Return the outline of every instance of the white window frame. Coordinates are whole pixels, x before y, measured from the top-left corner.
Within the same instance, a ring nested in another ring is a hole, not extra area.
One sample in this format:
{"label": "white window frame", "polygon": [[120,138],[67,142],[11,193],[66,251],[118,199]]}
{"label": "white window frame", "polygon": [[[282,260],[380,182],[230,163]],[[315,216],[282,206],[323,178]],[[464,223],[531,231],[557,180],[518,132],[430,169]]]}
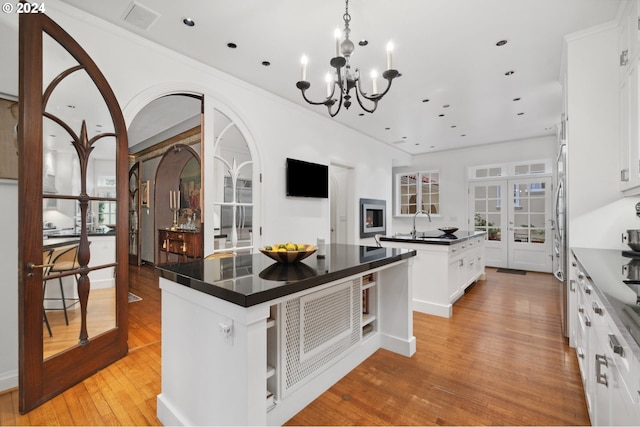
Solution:
{"label": "white window frame", "polygon": [[416,171],[400,172],[395,175],[395,196],[394,217],[409,217],[415,215],[415,211],[403,213],[401,212],[402,204],[402,195],[401,188],[403,176],[408,176],[415,175],[416,183],[416,203],[415,201],[416,211],[423,204],[422,199],[423,192],[422,187],[424,178],[431,179],[435,175],[437,175],[438,192],[429,194],[437,194],[437,212],[429,214],[433,217],[440,217],[442,210],[442,199],[441,174],[439,170],[426,170],[422,171]]}

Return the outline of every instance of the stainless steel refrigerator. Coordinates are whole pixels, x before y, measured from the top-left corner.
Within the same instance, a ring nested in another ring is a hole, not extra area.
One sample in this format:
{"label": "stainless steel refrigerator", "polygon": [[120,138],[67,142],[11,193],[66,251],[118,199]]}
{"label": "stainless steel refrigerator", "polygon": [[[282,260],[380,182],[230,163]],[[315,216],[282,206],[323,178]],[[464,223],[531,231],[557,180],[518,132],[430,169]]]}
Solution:
{"label": "stainless steel refrigerator", "polygon": [[554,222],[553,227],[554,231],[553,246],[553,271],[555,276],[560,282],[561,313],[562,327],[563,334],[567,337],[569,336],[567,315],[568,309],[567,279],[568,273],[568,252],[566,234],[566,167],[567,145],[562,139],[558,149],[558,155],[556,164],[557,172],[557,177],[555,189],[554,210]]}

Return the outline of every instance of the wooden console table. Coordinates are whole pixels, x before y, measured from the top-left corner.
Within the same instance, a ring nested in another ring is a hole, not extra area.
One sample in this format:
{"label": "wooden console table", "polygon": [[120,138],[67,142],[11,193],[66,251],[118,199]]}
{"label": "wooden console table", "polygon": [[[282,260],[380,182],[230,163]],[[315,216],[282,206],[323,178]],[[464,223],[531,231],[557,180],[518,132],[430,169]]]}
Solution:
{"label": "wooden console table", "polygon": [[[157,265],[168,263],[170,254],[175,254],[179,256],[179,262],[186,262],[188,258],[196,260],[203,258],[203,236],[202,231],[158,229],[158,252]],[[164,263],[161,259],[164,252],[165,258]]]}

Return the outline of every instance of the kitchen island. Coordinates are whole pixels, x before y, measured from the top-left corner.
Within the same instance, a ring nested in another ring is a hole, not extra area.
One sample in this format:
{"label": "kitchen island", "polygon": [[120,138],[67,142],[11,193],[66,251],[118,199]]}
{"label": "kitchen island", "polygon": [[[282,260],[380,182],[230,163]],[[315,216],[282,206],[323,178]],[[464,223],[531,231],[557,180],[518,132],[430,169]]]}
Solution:
{"label": "kitchen island", "polygon": [[485,275],[484,262],[484,245],[486,232],[460,231],[448,234],[437,230],[433,231],[385,236],[379,238],[382,247],[405,248],[415,250],[417,254],[413,269],[413,309],[420,312],[448,318],[452,316],[454,302],[463,295],[468,286],[480,279],[484,280]]}
{"label": "kitchen island", "polygon": [[158,266],[162,296],[162,389],[157,401],[157,417],[166,425],[281,425],[377,350],[383,348],[410,357],[416,352],[416,341],[413,335],[411,272],[415,250],[332,244],[327,246],[325,258],[312,255],[301,262],[289,265],[279,264],[262,254],[257,254]]}

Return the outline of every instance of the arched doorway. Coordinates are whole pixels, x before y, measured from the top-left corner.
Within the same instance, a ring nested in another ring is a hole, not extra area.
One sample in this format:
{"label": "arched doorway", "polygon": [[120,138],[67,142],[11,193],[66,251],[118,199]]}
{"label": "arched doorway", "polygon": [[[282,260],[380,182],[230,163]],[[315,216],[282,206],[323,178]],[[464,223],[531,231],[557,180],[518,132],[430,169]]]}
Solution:
{"label": "arched doorway", "polygon": [[[156,228],[160,231],[156,235],[155,245],[159,250],[155,261],[156,265],[172,260],[177,261],[187,258],[203,258],[203,252],[201,220],[202,216],[201,201],[201,189],[202,185],[200,156],[190,147],[182,144],[176,144],[165,152],[157,167],[155,180],[154,213]],[[167,234],[166,230],[176,232],[175,245],[170,240],[171,233]]]}

